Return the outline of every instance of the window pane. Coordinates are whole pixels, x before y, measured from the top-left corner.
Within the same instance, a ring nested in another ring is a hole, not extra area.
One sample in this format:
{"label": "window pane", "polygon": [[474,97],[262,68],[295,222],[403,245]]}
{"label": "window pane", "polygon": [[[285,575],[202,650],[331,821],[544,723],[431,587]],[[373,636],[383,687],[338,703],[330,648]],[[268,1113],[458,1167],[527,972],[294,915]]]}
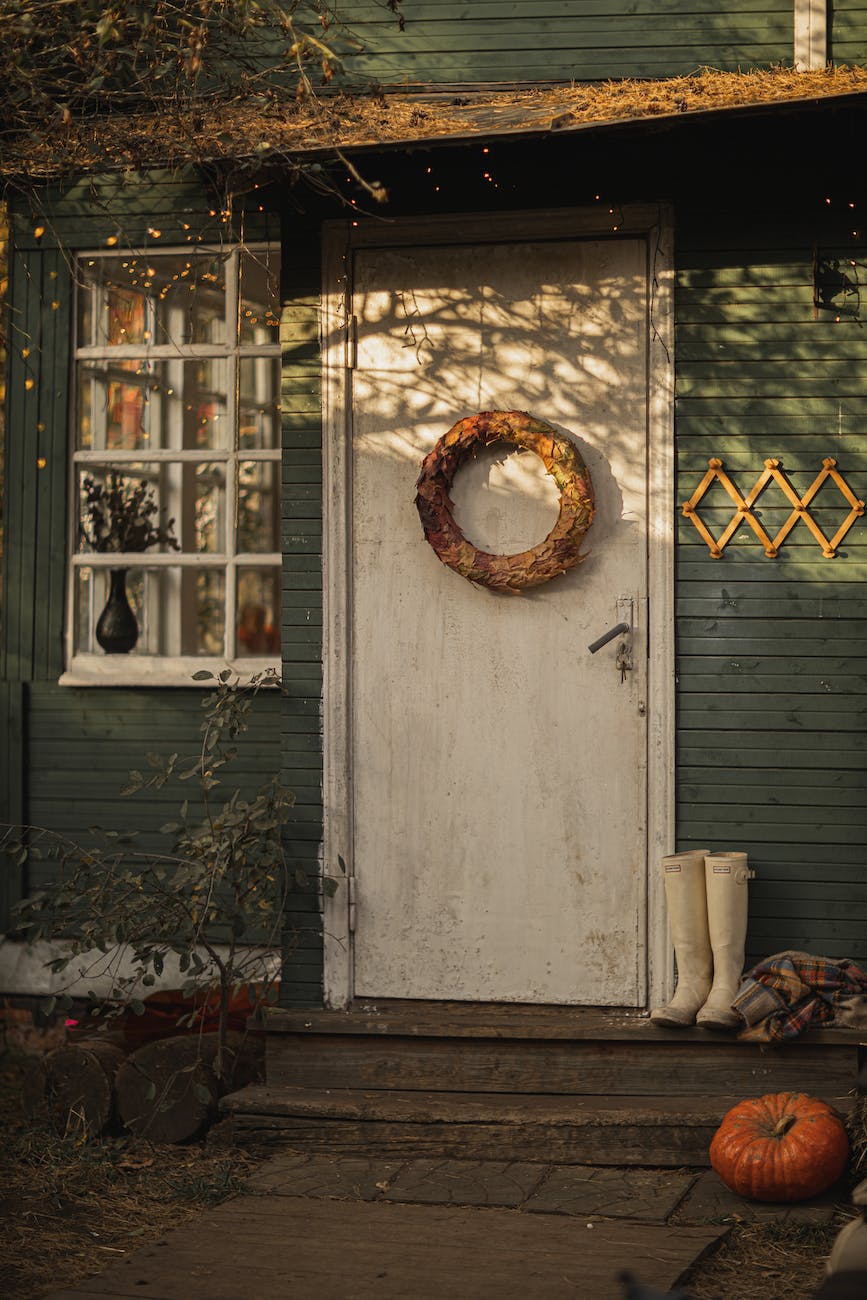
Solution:
{"label": "window pane", "polygon": [[[226,548],[226,468],[224,464],[205,463],[184,466],[185,492],[185,502],[194,499],[193,523],[194,547],[196,551],[211,553],[223,553]],[[185,536],[189,535],[185,529]]]}
{"label": "window pane", "polygon": [[[220,656],[224,655],[225,613],[225,579],[222,571],[206,569],[183,569],[174,566],[163,569],[125,569],[124,585],[127,601],[139,630],[136,642],[131,651],[111,653],[118,661],[121,653],[133,655],[197,655]],[[97,638],[97,625],[110,597],[111,570],[83,567],[76,570],[76,649],[78,653],[107,654]]]}
{"label": "window pane", "polygon": [[119,448],[132,450],[160,444],[152,439],[152,408],[149,402],[149,378],[144,364],[127,359],[110,365],[103,363],[85,365],[80,372],[78,397],[77,446],[81,448]]}
{"label": "window pane", "polygon": [[79,527],[78,550],[104,553],[125,551],[136,552],[154,549],[161,551],[172,550],[171,539],[180,542],[178,516],[171,512],[170,478],[173,466],[142,462],[126,465],[121,469],[105,465],[78,465]]}
{"label": "window pane", "polygon": [[239,362],[239,386],[238,445],[240,449],[255,448],[276,448],[280,446],[280,358],[242,357]]}
{"label": "window pane", "polygon": [[148,292],[138,276],[133,274],[128,257],[90,259],[82,264],[78,288],[78,328],[77,341],[80,346],[132,344],[153,342],[153,323]]}
{"label": "window pane", "polygon": [[237,548],[238,553],[275,552],[280,550],[280,463],[276,461],[241,461],[238,466],[237,515]]}
{"label": "window pane", "polygon": [[280,287],[280,265],[278,249],[242,253],[239,260],[240,290],[240,340],[242,345],[279,343]]}
{"label": "window pane", "polygon": [[239,567],[237,581],[237,606],[238,612],[236,646],[236,653],[239,657],[264,655],[275,656],[280,652],[280,570],[275,567],[256,569]]}
{"label": "window pane", "polygon": [[193,252],[178,254],[134,254],[88,259],[79,265],[81,273],[78,297],[78,343],[82,346],[112,346],[126,344],[223,344],[226,338],[225,257],[217,252]]}
{"label": "window pane", "polygon": [[180,549],[190,552],[224,553],[227,545],[226,464],[221,462],[140,462],[114,469],[108,465],[79,465],[79,549],[83,551],[168,551]]}
{"label": "window pane", "polygon": [[182,391],[183,411],[183,447],[188,448],[227,448],[229,443],[227,411],[228,399],[228,371],[226,359],[214,357],[184,364],[182,378],[185,384]]}
{"label": "window pane", "polygon": [[[110,653],[112,658],[120,658],[121,654],[140,656],[166,653],[164,642],[164,630],[161,626],[161,612],[164,606],[163,589],[168,575],[163,570],[125,569],[122,584],[127,603],[133,615],[137,629],[137,638],[132,648],[126,652],[108,652],[97,638],[97,626],[111,598],[111,569],[82,567],[76,570],[77,585],[75,642],[77,653],[105,654]],[[111,603],[119,599],[116,594]]]}
{"label": "window pane", "polygon": [[198,655],[221,656],[225,654],[225,578],[223,572],[210,569],[181,570],[181,653],[185,655]]}
{"label": "window pane", "polygon": [[77,447],[99,450],[196,449],[226,448],[229,440],[227,412],[227,363],[225,357],[188,360],[104,360],[81,363],[79,374]]}

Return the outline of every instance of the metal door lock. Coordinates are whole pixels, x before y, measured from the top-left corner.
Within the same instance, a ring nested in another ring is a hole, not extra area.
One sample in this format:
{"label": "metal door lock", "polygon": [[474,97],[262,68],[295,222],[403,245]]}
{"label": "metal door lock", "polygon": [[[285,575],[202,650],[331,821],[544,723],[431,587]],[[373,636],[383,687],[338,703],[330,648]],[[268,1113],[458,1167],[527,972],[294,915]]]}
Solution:
{"label": "metal door lock", "polygon": [[625,642],[621,642],[618,648],[616,660],[616,667],[620,670],[621,678],[621,682],[625,681],[627,672],[631,671],[633,666],[630,650]]}
{"label": "metal door lock", "polygon": [[626,674],[633,669],[632,653],[633,601],[631,597],[621,596],[617,601],[617,611],[623,620],[604,633],[588,646],[589,653],[594,654],[619,636],[625,637],[617,647],[615,664],[620,673],[621,684],[626,680]]}

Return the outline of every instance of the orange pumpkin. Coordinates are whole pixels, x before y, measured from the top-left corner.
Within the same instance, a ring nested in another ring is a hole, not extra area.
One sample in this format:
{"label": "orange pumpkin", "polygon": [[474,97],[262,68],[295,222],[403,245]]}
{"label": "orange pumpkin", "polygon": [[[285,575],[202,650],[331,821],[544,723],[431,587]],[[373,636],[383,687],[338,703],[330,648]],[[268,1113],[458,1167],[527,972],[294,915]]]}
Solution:
{"label": "orange pumpkin", "polygon": [[799,1093],[779,1093],[742,1101],[726,1114],[711,1143],[710,1163],[725,1184],[739,1195],[759,1201],[786,1202],[802,1200],[818,1195],[829,1188],[844,1172],[850,1144],[840,1114],[825,1102]]}

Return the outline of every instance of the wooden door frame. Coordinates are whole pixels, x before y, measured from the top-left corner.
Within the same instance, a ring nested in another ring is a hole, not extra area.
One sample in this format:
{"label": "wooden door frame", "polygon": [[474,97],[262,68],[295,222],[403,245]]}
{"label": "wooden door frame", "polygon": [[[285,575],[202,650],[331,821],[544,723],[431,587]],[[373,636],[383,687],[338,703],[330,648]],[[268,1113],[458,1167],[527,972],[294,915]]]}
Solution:
{"label": "wooden door frame", "polygon": [[351,314],[353,253],[359,249],[597,238],[642,237],[647,247],[648,317],[647,321],[648,545],[647,812],[646,952],[649,1006],[667,998],[673,981],[673,954],[669,940],[660,859],[674,850],[674,706],[674,502],[673,223],[671,209],[662,203],[618,206],[615,236],[609,218],[597,209],[544,210],[398,219],[394,221],[328,222],[323,227],[322,351],[323,376],[323,873],[338,882],[336,892],[323,900],[325,1006],[345,1007],[353,1000],[354,885],[350,699],[351,673],[351,565],[348,560],[352,531],[351,450],[353,337]]}

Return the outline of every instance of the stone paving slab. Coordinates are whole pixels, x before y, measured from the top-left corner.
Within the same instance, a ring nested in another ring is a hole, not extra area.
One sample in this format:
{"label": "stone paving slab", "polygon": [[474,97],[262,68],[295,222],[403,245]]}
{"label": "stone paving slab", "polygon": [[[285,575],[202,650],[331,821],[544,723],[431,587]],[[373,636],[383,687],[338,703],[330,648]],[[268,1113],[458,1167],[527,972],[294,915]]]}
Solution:
{"label": "stone paving slab", "polygon": [[546,1165],[516,1162],[442,1160],[410,1160],[397,1176],[393,1184],[382,1192],[384,1199],[407,1203],[513,1207],[522,1206],[546,1174]]}
{"label": "stone paving slab", "polygon": [[522,1205],[548,1172],[546,1165],[506,1161],[466,1161],[446,1159],[420,1159],[408,1161],[390,1161],[385,1158],[296,1154],[275,1155],[247,1179],[247,1189],[258,1194],[271,1192],[282,1195],[362,1200],[384,1199],[406,1203],[517,1207]]}
{"label": "stone paving slab", "polygon": [[[384,1200],[405,1203],[512,1207],[533,1213],[626,1219],[663,1224],[682,1201],[699,1175],[695,1172],[583,1166],[553,1166],[528,1162],[440,1159],[388,1160],[384,1158],[292,1153],[281,1153],[268,1160],[248,1180],[247,1187],[253,1193],[375,1201]],[[698,1210],[692,1220],[702,1222],[722,1218],[720,1214]]]}
{"label": "stone paving slab", "polygon": [[323,1155],[280,1154],[268,1160],[247,1180],[247,1187],[256,1193],[269,1192],[290,1196],[331,1197],[341,1199],[375,1200],[390,1187],[405,1162],[373,1157],[353,1156],[332,1157]]}
{"label": "stone paving slab", "polygon": [[441,1300],[452,1295],[460,1300],[622,1300],[623,1290],[616,1278],[622,1269],[631,1271],[644,1284],[668,1292],[703,1253],[709,1250],[731,1229],[720,1226],[671,1226],[522,1214],[515,1210],[293,1197],[271,1194],[236,1197],[171,1231],[158,1242],[142,1248],[95,1277],[52,1294],[43,1300],[142,1300],[285,1300]]}
{"label": "stone paving slab", "polygon": [[821,1197],[798,1203],[780,1203],[756,1202],[739,1196],[728,1188],[712,1169],[700,1174],[678,1209],[677,1220],[682,1223],[734,1222],[755,1223],[780,1222],[825,1224],[832,1220],[837,1205],[848,1203],[848,1195],[844,1186],[831,1189]]}
{"label": "stone paving slab", "polygon": [[655,1171],[632,1168],[602,1168],[579,1166],[553,1166],[539,1188],[532,1194],[523,1207],[527,1212],[628,1219],[651,1223],[663,1223],[688,1193],[697,1177],[694,1173]]}

